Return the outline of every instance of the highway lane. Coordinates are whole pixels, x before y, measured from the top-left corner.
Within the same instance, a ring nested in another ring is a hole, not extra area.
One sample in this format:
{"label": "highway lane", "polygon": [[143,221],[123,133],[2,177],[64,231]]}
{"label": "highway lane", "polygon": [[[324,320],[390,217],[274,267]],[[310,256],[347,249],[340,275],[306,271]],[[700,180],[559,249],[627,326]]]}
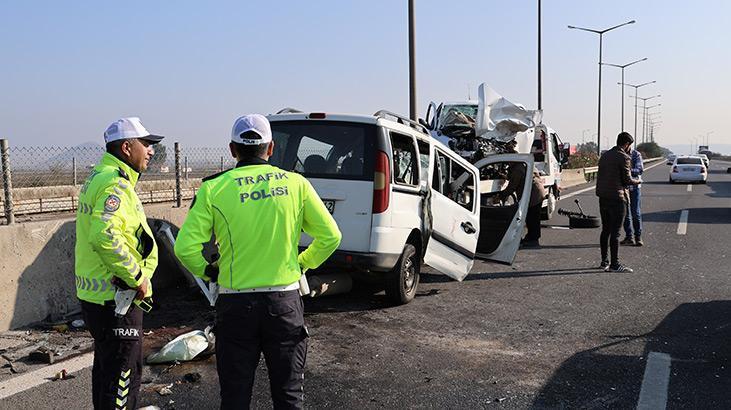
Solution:
{"label": "highway lane", "polygon": [[[513,266],[478,263],[465,281],[459,284],[426,269],[417,299],[409,305],[389,309],[382,293],[364,292],[307,301],[307,320],[312,334],[306,376],[307,407],[314,408],[490,408],[498,406],[505,408],[635,408],[641,396],[653,401],[663,397],[663,384],[668,408],[727,408],[731,400],[729,364],[731,360],[731,274],[728,261],[731,238],[731,175],[724,172],[729,163],[712,162],[708,185],[667,184],[668,167],[663,164],[648,171],[643,180],[644,247],[621,247],[621,260],[636,270],[633,274],[606,273],[599,269],[598,229],[566,230],[567,220],[558,215],[543,228],[542,249],[520,251]],[[143,403],[179,408],[216,408],[218,403],[214,363],[210,360],[184,364],[153,378],[155,383],[173,383],[189,371],[202,372],[203,382],[175,384],[172,395],[162,397],[150,389],[143,394]],[[88,368],[72,380],[41,385],[0,402],[0,408],[80,408],[74,403],[89,403]],[[261,367],[256,387],[256,408],[270,408],[265,371]],[[592,190],[576,195],[587,212],[597,214],[597,201]],[[677,235],[682,210],[688,210],[686,234]],[[559,202],[561,207],[572,208],[574,197]],[[663,379],[663,356],[668,358],[667,378]]]}

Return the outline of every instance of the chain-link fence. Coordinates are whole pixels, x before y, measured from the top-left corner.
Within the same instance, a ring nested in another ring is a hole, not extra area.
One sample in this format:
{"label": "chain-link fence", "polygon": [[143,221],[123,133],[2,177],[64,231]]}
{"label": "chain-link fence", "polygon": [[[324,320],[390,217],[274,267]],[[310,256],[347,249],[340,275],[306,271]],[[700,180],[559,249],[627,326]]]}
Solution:
{"label": "chain-link fence", "polygon": [[[0,177],[4,192],[0,200],[0,216],[11,224],[15,216],[25,216],[44,213],[74,211],[77,205],[79,189],[106,151],[102,145],[87,144],[71,147],[49,146],[21,147],[9,146],[7,140],[0,140],[2,144],[2,170]],[[148,168],[141,176],[136,188],[142,203],[178,201],[193,198],[201,178],[234,167],[236,162],[226,147],[179,147],[177,154],[174,145],[157,144]]]}

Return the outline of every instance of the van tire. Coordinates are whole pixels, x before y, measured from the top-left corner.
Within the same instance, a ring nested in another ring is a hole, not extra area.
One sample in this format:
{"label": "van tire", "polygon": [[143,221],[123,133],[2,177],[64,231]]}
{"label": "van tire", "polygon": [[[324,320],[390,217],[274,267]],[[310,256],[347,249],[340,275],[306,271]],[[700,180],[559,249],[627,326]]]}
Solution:
{"label": "van tire", "polygon": [[392,270],[388,274],[386,278],[385,289],[386,296],[391,303],[395,305],[400,305],[409,303],[415,296],[419,281],[420,267],[420,259],[413,244],[407,243],[398,261]]}
{"label": "van tire", "polygon": [[547,201],[547,206],[541,209],[541,220],[550,220],[555,212],[557,206],[558,200],[556,197],[553,185],[549,190]]}

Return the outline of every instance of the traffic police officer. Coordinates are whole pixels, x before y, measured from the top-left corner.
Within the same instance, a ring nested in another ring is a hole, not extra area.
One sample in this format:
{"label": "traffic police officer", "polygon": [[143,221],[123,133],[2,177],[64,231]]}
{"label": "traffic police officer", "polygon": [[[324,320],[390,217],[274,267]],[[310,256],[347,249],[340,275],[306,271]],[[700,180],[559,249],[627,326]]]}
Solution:
{"label": "traffic police officer", "polygon": [[115,315],[114,295],[118,288],[137,290],[137,299],[149,297],[152,293],[150,279],[157,265],[158,251],[140,201],[134,189],[141,172],[145,171],[154,152],[152,146],[164,137],[150,134],[136,117],[118,119],[108,127],[104,134],[107,151],[86,180],[80,192],[76,224],[75,267],[77,296],[80,300],[84,318],[94,340],[94,360],[92,374],[92,396],[94,409],[135,409],[142,368],[142,310],[134,304],[122,318]]}
{"label": "traffic police officer", "polygon": [[[340,244],[341,234],[334,220],[310,183],[299,174],[284,171],[267,163],[274,149],[270,124],[264,116],[255,114],[239,117],[233,127],[230,146],[231,153],[238,161],[235,168],[204,179],[177,238],[175,254],[194,275],[219,284],[220,292],[217,302],[216,351],[222,409],[249,408],[256,368],[262,351],[266,359],[274,408],[302,408],[305,357],[307,348],[307,331],[304,323],[302,299],[299,294],[299,281],[303,270],[315,268],[325,261]],[[208,242],[214,233],[221,258],[210,265],[202,255],[203,244]],[[298,255],[298,244],[302,230],[314,239],[308,248]]]}

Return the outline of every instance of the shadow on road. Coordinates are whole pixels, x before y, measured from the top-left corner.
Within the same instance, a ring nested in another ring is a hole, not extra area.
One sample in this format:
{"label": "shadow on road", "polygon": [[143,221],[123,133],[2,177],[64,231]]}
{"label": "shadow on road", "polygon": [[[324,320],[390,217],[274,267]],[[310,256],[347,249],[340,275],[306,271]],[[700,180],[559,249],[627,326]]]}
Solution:
{"label": "shadow on road", "polygon": [[[722,208],[710,207],[708,208],[688,208],[689,213],[688,220],[688,224],[727,224],[731,223],[731,208]],[[673,210],[669,211],[664,211],[645,213],[642,216],[643,222],[652,222],[675,223],[679,223],[680,214],[681,210]]]}
{"label": "shadow on road", "polygon": [[[561,276],[587,274],[606,273],[597,266],[595,267],[590,267],[563,269],[545,270],[521,271],[488,272],[480,273],[470,273],[463,281],[492,280],[498,279],[513,278],[549,276]],[[436,274],[426,274],[422,273],[421,278],[421,283],[444,283],[454,281],[444,275]]]}
{"label": "shadow on road", "polygon": [[731,197],[731,181],[708,181],[707,184],[712,190],[713,192],[706,194],[710,197],[719,198],[726,198]]}
{"label": "shadow on road", "polygon": [[[731,391],[728,387],[731,383],[731,342],[731,301],[714,301],[710,302],[682,304],[665,317],[649,334],[608,336],[619,339],[576,354],[561,364],[540,392],[533,404],[534,409],[559,408],[635,408],[640,394],[647,358],[650,352],[664,353],[672,358],[668,391],[667,409],[684,408],[727,409],[731,400]],[[633,349],[629,344],[644,339],[645,345],[641,355],[632,355],[624,352]]]}

